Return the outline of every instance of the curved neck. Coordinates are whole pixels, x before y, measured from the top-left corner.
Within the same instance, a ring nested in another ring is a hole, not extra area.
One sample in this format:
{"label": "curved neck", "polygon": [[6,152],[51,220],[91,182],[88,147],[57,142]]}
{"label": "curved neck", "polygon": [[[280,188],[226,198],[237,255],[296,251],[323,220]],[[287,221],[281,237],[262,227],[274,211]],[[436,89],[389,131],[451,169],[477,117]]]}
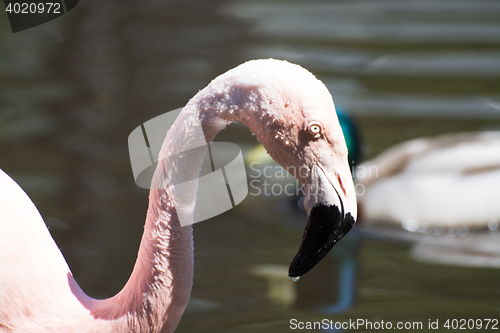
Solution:
{"label": "curved neck", "polygon": [[112,325],[114,329],[122,329],[128,332],[173,332],[176,327],[189,300],[193,277],[193,249],[192,226],[181,227],[178,221],[176,211],[167,190],[150,190],[149,206],[146,221],[137,259],[132,274],[123,289],[116,296],[97,302],[90,308],[92,317],[105,320]]}
{"label": "curved neck", "polygon": [[190,157],[190,162],[188,168],[177,168],[173,157],[191,147],[197,147],[211,142],[218,132],[234,121],[242,121],[255,131],[253,111],[247,107],[251,102],[255,106],[255,91],[245,95],[242,91],[225,95],[226,99],[215,93],[213,83],[193,97],[183,110],[166,136],[159,157],[159,162],[153,180],[144,233],[142,238],[137,260],[130,278],[124,287],[116,296],[100,301],[93,301],[87,306],[94,318],[104,320],[109,324],[113,323],[113,329],[125,328],[128,332],[173,332],[176,327],[189,300],[193,278],[193,249],[192,226],[180,226],[177,209],[191,209],[189,201],[178,200],[180,196],[191,198],[193,206],[197,181],[193,182],[189,195],[177,193],[170,185],[177,182],[178,178],[196,179],[200,171],[204,155],[203,150]]}

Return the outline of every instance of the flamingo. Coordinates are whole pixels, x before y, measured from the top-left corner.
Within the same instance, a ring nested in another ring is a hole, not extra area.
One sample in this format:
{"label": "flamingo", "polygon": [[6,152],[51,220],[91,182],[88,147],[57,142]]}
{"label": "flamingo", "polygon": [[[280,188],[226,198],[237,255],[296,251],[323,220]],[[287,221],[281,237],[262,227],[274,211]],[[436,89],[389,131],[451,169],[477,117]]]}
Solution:
{"label": "flamingo", "polygon": [[275,160],[284,167],[291,167],[301,171],[294,174],[306,189],[305,209],[309,215],[301,245],[289,269],[289,276],[299,277],[314,267],[351,228],[356,218],[356,202],[354,188],[347,159],[347,149],[331,96],[324,84],[302,67],[283,61],[269,59],[249,61],[219,76],[190,100],[168,132],[159,155],[159,162],[152,183],[146,220],[137,260],[129,280],[120,292],[111,298],[99,300],[87,296],[78,285],[36,208],[24,191],[0,169],[0,332],[174,332],[189,300],[193,278],[193,248],[192,225],[180,226],[178,211],[188,211],[193,208],[176,205],[176,196],[186,195],[172,190],[171,184],[176,172],[194,179],[200,170],[203,153],[199,153],[187,167],[180,168],[167,162],[170,154],[192,143],[196,134],[196,123],[200,122],[206,142],[212,142],[216,134],[232,122],[241,122],[250,128]]}

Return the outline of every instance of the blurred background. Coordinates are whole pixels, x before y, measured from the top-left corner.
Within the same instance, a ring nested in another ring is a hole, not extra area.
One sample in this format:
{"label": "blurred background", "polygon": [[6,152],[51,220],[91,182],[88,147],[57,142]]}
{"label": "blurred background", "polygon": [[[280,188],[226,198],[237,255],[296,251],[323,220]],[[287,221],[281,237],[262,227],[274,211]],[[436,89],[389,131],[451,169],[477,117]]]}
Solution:
{"label": "blurred background", "polygon": [[[369,160],[386,149],[407,140],[447,133],[500,130],[500,2],[491,0],[428,0],[275,1],[164,1],[150,0],[139,2],[85,0],[67,14],[42,26],[12,34],[6,15],[0,15],[0,168],[16,180],[36,204],[81,287],[91,296],[101,298],[112,296],[126,283],[135,261],[148,203],[148,192],[134,185],[126,140],[133,129],[153,117],[180,107],[218,75],[247,60],[272,57],[297,63],[308,69],[326,84],[337,103],[358,127],[361,160]],[[426,327],[427,320],[500,318],[500,258],[498,221],[462,233],[419,230],[411,225],[378,226],[365,219],[312,271],[295,283],[287,277],[286,270],[299,247],[307,216],[290,197],[249,196],[235,209],[195,226],[195,278],[191,301],[176,332],[286,332],[293,317],[303,322],[328,318],[337,321],[362,318],[374,321],[422,321]],[[253,153],[258,142],[244,126],[232,125],[216,138],[237,143],[246,151],[247,164],[260,157]],[[454,260],[432,260],[443,254],[439,244],[447,244]]]}

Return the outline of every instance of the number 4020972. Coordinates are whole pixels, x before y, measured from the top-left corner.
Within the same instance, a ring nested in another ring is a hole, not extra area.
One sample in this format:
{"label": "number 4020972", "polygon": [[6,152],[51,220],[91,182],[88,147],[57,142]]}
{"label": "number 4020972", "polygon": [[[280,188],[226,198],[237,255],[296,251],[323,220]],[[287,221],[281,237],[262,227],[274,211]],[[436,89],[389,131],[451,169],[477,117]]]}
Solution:
{"label": "number 4020972", "polygon": [[498,323],[499,325],[499,319],[475,319],[477,320],[471,319],[448,319],[443,326],[448,329],[458,330],[462,329],[466,330],[467,329],[471,330],[474,329],[489,329],[498,330],[499,328]]}
{"label": "number 4020972", "polygon": [[21,14],[33,14],[37,13],[41,14],[43,13],[48,14],[52,13],[53,14],[61,14],[61,3],[9,3],[6,8],[6,12],[10,13]]}

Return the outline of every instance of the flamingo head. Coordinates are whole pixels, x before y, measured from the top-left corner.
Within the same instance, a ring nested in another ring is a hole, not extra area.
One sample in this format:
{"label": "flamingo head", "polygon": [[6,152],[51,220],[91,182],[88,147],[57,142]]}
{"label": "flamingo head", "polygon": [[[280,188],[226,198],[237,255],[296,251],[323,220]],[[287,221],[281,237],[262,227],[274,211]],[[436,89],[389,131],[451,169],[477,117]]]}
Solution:
{"label": "flamingo head", "polygon": [[314,109],[303,106],[301,114],[302,120],[298,138],[299,145],[297,150],[299,169],[305,170],[296,177],[304,184],[305,196],[304,206],[308,214],[308,219],[300,249],[289,267],[289,276],[298,277],[304,274],[314,267],[351,228],[355,222],[357,214],[357,207],[354,186],[348,162],[348,152],[341,129],[332,103],[327,107]]}
{"label": "flamingo head", "polygon": [[299,277],[312,269],[351,228],[356,220],[357,210],[354,186],[348,162],[348,151],[331,95],[323,83],[302,67],[282,61],[265,60],[273,64],[260,74],[267,79],[264,87],[259,89],[261,96],[261,113],[252,112],[249,125],[272,157],[301,182],[305,190],[304,206],[308,214],[308,219],[300,248],[289,269],[289,277]]}
{"label": "flamingo head", "polygon": [[[312,269],[351,228],[355,222],[357,213],[354,187],[348,162],[348,151],[331,95],[325,85],[312,74],[301,66],[278,60],[268,59],[249,61],[225,73],[211,83],[211,89],[199,103],[210,109],[221,111],[210,114],[202,120],[213,125],[205,128],[216,128],[216,132],[231,122],[239,121],[247,125],[254,133],[272,158],[299,180],[305,190],[305,208],[308,214],[308,219],[301,246],[289,269],[289,277],[299,277]],[[205,134],[210,138],[215,134]],[[221,109],[219,105],[228,106]]]}

